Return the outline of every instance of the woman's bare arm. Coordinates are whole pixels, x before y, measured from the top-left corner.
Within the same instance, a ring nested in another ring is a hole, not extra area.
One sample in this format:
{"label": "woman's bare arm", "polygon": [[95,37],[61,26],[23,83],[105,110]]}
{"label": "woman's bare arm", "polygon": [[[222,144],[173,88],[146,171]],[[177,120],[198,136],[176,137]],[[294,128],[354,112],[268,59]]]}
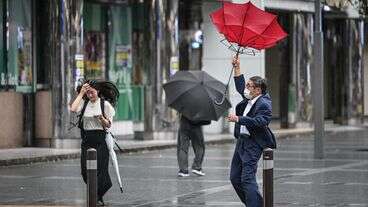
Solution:
{"label": "woman's bare arm", "polygon": [[76,98],[73,102],[74,103],[70,104],[70,111],[75,112],[77,112],[79,106],[83,98],[83,97],[88,89],[89,85],[88,84],[84,84],[82,87],[80,92]]}

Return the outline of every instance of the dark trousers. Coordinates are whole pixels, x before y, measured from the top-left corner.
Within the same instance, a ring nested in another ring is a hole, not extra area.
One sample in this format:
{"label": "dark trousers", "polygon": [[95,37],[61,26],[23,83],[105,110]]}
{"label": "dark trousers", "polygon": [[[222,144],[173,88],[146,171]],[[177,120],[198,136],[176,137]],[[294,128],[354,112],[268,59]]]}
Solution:
{"label": "dark trousers", "polygon": [[109,175],[108,169],[109,163],[109,152],[105,140],[106,132],[101,130],[88,130],[84,132],[84,138],[82,139],[81,150],[81,172],[84,182],[87,183],[86,155],[89,148],[95,148],[97,152],[97,183],[98,191],[97,193],[100,198],[111,188],[112,184],[111,179]]}
{"label": "dark trousers", "polygon": [[203,135],[202,127],[197,125],[192,125],[182,120],[181,123],[178,134],[177,147],[177,156],[179,168],[181,171],[186,172],[188,171],[188,154],[190,143],[191,142],[195,156],[192,166],[192,169],[200,170],[202,168],[202,164],[205,152],[204,136]]}
{"label": "dark trousers", "polygon": [[237,140],[236,146],[231,165],[230,179],[233,186],[238,196],[243,203],[248,207],[259,207],[263,206],[263,199],[259,191],[257,182],[256,180],[257,164],[261,156],[263,151],[261,147],[251,138],[242,138]]}

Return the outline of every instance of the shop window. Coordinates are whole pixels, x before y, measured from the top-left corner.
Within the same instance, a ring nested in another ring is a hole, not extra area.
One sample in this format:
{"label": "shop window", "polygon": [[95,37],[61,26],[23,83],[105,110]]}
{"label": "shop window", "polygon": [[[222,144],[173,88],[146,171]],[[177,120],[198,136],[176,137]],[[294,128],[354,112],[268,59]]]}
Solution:
{"label": "shop window", "polygon": [[48,7],[49,6],[47,1],[35,1],[36,11],[36,34],[35,36],[37,43],[36,47],[37,51],[37,90],[41,90],[50,89],[51,77],[51,73],[52,69],[50,68],[56,67],[52,57],[54,48],[50,47],[50,44],[55,36],[51,36],[52,31],[50,31],[50,25],[55,24],[51,21],[53,21],[53,16]]}
{"label": "shop window", "polygon": [[0,29],[1,27],[0,32],[0,88],[2,88],[2,89],[7,87],[7,76],[6,59],[5,54],[6,56],[6,44],[3,43],[5,43],[4,38],[6,35],[4,34],[5,30],[5,26],[4,13],[7,13],[3,10],[6,9],[4,1],[0,1]]}
{"label": "shop window", "polygon": [[120,96],[118,105],[116,118],[119,120],[143,120],[143,103],[144,97],[143,90],[143,86],[137,85],[132,85],[133,68],[132,63],[132,51],[131,42],[132,27],[131,8],[128,6],[110,6],[108,12],[108,41],[109,49],[108,47],[109,59],[109,80],[117,84],[120,92]]}
{"label": "shop window", "polygon": [[109,79],[116,83],[118,86],[123,87],[131,84],[132,66],[131,36],[131,20],[130,9],[127,7],[122,7],[118,6],[116,7],[110,7],[109,10],[109,36],[108,34],[109,40]]}
{"label": "shop window", "polygon": [[7,0],[8,5],[9,15],[8,40],[7,61],[7,73],[8,85],[16,87],[16,91],[23,92],[31,92],[33,83],[32,56],[32,50],[31,9],[31,5],[32,1],[26,0]]}
{"label": "shop window", "polygon": [[103,5],[99,4],[95,4],[87,3],[84,9],[84,62],[85,67],[84,74],[86,79],[105,79],[106,63],[106,46],[105,29],[106,15],[105,10]]}
{"label": "shop window", "polygon": [[83,15],[84,29],[83,38],[84,52],[83,54],[85,66],[84,75],[86,79],[108,79],[117,85],[120,93],[115,119],[118,120],[132,120],[139,121],[143,120],[144,87],[141,85],[133,85],[133,74],[132,34],[132,20],[131,7],[128,5],[112,5],[93,3],[85,3],[83,10]]}

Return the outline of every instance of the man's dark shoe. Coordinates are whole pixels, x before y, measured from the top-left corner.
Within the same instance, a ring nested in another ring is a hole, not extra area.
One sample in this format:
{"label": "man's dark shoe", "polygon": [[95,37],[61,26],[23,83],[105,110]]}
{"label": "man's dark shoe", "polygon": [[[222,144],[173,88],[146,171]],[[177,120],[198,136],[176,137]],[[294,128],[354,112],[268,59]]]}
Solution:
{"label": "man's dark shoe", "polygon": [[186,171],[180,170],[178,173],[178,177],[188,177],[189,175],[190,174]]}

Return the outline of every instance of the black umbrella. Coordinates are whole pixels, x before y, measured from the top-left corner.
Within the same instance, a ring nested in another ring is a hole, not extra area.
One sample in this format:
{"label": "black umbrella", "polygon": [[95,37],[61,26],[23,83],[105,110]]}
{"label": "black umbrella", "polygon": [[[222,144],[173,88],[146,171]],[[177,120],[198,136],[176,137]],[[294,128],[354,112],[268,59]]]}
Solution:
{"label": "black umbrella", "polygon": [[223,92],[225,91],[226,87],[224,84],[203,71],[178,71],[163,87],[165,91],[168,105],[184,115],[184,116],[193,121],[217,120],[232,106],[227,98],[223,101],[219,102],[224,96]]}

